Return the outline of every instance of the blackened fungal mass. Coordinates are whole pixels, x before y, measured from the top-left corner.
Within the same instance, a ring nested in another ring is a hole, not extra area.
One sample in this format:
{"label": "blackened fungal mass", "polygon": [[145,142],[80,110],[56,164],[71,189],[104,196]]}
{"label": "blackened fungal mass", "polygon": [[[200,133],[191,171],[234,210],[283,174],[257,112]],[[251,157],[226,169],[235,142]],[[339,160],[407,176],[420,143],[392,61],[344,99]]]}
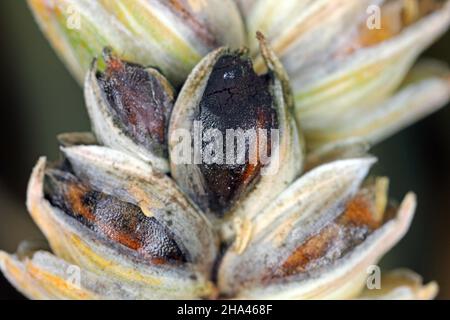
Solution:
{"label": "blackened fungal mass", "polygon": [[172,233],[154,218],[146,217],[138,206],[120,200],[112,196],[93,190],[84,184],[75,176],[68,172],[47,168],[44,187],[45,197],[50,203],[98,234],[137,252],[140,256],[154,264],[165,263],[180,263],[188,261],[180,247],[175,241]]}
{"label": "blackened fungal mass", "polygon": [[[270,129],[277,128],[277,118],[276,111],[272,108],[273,100],[269,88],[271,80],[270,75],[258,76],[254,71],[250,60],[235,54],[229,54],[221,57],[216,63],[210,76],[202,98],[200,102],[196,120],[201,122],[204,134],[207,129],[219,129],[223,135],[224,155],[226,146],[226,129],[241,129],[245,131],[252,129]],[[200,169],[205,181],[207,193],[206,200],[200,200],[200,206],[210,210],[221,216],[258,180],[262,163],[253,164],[248,161],[249,148],[257,148],[257,145],[251,145],[246,141],[246,160],[245,164],[218,164],[201,164]],[[267,152],[270,157],[270,131],[268,131],[268,143]]]}
{"label": "blackened fungal mass", "polygon": [[138,144],[143,146],[158,155],[163,156],[167,154],[167,129],[168,121],[173,104],[173,102],[167,95],[164,87],[157,78],[149,74],[142,66],[122,61],[109,55],[106,60],[107,67],[104,73],[99,73],[97,76],[100,86],[108,103],[116,118],[117,123],[125,130],[126,134],[130,137]]}

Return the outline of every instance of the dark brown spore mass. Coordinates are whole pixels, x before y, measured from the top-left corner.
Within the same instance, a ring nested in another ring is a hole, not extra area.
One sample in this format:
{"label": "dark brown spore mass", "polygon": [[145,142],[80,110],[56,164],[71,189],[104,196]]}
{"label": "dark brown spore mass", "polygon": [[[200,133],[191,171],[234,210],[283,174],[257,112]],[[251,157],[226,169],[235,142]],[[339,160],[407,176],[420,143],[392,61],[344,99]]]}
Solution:
{"label": "dark brown spore mass", "polygon": [[181,263],[187,261],[186,256],[174,240],[171,232],[154,218],[146,217],[138,206],[121,201],[116,198],[93,190],[80,182],[78,178],[70,173],[54,169],[46,171],[45,186],[45,197],[51,204],[77,220],[93,231],[111,240],[137,252],[140,256],[154,264],[171,263]]}
{"label": "dark brown spore mass", "polygon": [[[269,88],[271,80],[270,75],[258,76],[254,71],[251,61],[236,54],[229,54],[221,57],[215,64],[200,102],[196,119],[202,123],[203,133],[209,129],[219,129],[223,135],[224,155],[226,151],[226,129],[241,129],[245,131],[252,129],[268,129],[267,144],[267,155],[270,156],[270,129],[277,128],[277,115],[272,106],[273,100]],[[258,148],[257,144],[252,146],[246,140],[246,159],[245,164],[226,164],[225,158],[223,164],[201,164],[200,169],[205,181],[207,190],[207,200],[199,205],[205,207],[221,216],[256,182],[259,177],[261,166],[259,158],[257,164],[249,162],[249,148]]]}
{"label": "dark brown spore mass", "polygon": [[107,67],[104,73],[97,73],[97,79],[106,99],[116,118],[117,123],[124,129],[127,135],[133,139],[133,141],[160,156],[167,156],[167,131],[168,121],[173,105],[173,101],[167,94],[164,87],[159,80],[149,74],[142,66],[122,61],[106,53],[106,59]]}

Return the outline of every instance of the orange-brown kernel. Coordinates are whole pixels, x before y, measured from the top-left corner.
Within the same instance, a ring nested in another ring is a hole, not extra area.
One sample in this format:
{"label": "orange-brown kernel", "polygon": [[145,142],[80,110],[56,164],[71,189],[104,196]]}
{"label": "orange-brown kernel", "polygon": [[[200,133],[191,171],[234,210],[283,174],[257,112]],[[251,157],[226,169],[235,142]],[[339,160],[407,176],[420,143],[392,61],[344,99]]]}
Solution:
{"label": "orange-brown kernel", "polygon": [[79,215],[91,222],[95,222],[95,217],[91,207],[85,202],[86,196],[87,192],[88,194],[88,189],[81,185],[72,183],[68,183],[66,193],[68,202],[73,209],[73,212],[77,215]]}
{"label": "orange-brown kernel", "polygon": [[371,198],[365,194],[366,190],[362,190],[346,204],[345,211],[338,217],[327,225],[322,228],[318,233],[313,235],[300,245],[282,264],[280,268],[275,271],[274,277],[283,277],[308,272],[342,257],[355,246],[363,242],[368,235],[381,226],[382,222],[377,220],[374,213],[375,207]]}
{"label": "orange-brown kernel", "polygon": [[365,226],[372,230],[373,230],[379,227],[382,221],[376,221],[374,213],[374,207],[372,203],[364,195],[360,194],[351,199],[347,204],[345,212],[338,218],[338,224],[346,225],[347,226],[351,225],[358,226]]}
{"label": "orange-brown kernel", "polygon": [[154,218],[145,216],[140,208],[133,204],[122,201],[112,196],[95,191],[80,181],[72,174],[64,171],[51,169],[46,172],[45,196],[51,204],[76,220],[100,236],[137,252],[140,256],[154,264],[170,263],[180,263],[188,260],[184,250],[175,242],[173,234],[163,225]]}
{"label": "orange-brown kernel", "polygon": [[335,225],[330,225],[325,228],[318,234],[308,239],[306,242],[296,249],[282,265],[283,272],[283,276],[285,276],[297,273],[306,272],[310,262],[321,258],[329,248],[331,244],[338,236],[339,227]]}

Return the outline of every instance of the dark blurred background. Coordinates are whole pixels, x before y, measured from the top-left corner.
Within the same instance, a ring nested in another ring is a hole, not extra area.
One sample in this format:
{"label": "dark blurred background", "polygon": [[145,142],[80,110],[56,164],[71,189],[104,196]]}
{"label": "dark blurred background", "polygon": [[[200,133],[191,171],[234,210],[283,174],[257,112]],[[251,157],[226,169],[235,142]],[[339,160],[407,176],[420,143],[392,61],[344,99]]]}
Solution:
{"label": "dark blurred background", "polygon": [[[27,180],[32,168],[39,156],[45,155],[54,160],[59,155],[55,137],[58,133],[89,130],[89,124],[83,103],[82,90],[71,77],[39,31],[24,1],[4,0],[0,2],[0,70],[1,94],[0,155],[0,249],[13,253],[22,239],[41,239],[41,235],[25,210],[25,193]],[[450,298],[450,198],[450,108],[446,108],[405,130],[373,149],[373,153],[379,157],[379,161],[373,173],[389,176],[391,180],[390,195],[400,200],[406,192],[413,190],[418,194],[419,206],[410,232],[383,260],[383,268],[408,267],[424,276],[425,281],[437,280],[440,286],[439,298]],[[442,39],[426,52],[426,56],[439,58],[450,63],[450,33],[447,33]],[[22,298],[0,274],[0,299],[18,299]]]}

